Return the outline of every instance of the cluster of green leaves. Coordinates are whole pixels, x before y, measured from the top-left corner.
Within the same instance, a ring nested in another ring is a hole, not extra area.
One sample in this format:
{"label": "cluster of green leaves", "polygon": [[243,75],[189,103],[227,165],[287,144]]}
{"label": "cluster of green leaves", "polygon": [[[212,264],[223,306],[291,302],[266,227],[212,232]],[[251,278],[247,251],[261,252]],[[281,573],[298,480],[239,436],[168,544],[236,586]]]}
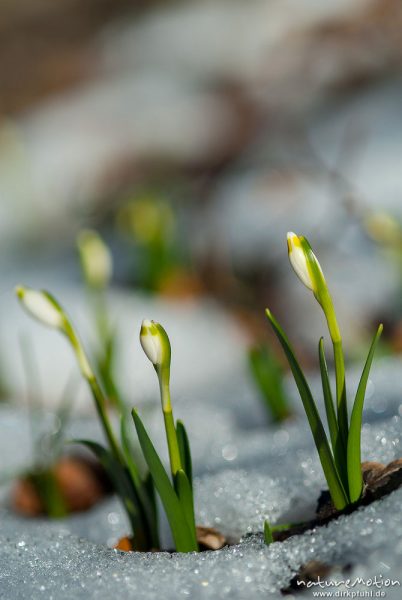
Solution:
{"label": "cluster of green leaves", "polygon": [[[382,330],[380,326],[373,340],[363,371],[355,398],[348,432],[343,435],[339,420],[335,411],[324,351],[323,338],[319,344],[319,357],[328,428],[330,433],[331,445],[330,445],[312,393],[294,352],[284,332],[272,314],[267,309],[267,316],[285,352],[303,403],[306,414],[313,436],[334,505],[339,509],[343,509],[348,505],[359,501],[363,488],[363,481],[361,471],[361,433],[363,405],[368,378],[376,344]],[[344,441],[346,436],[346,446]]]}
{"label": "cluster of green leaves", "polygon": [[248,362],[251,374],[265,407],[268,413],[274,421],[279,423],[287,419],[291,414],[289,403],[284,387],[284,373],[281,365],[277,359],[273,351],[265,345],[260,344],[250,348],[248,352]]}
{"label": "cluster of green leaves", "polygon": [[340,510],[359,501],[363,491],[363,481],[361,469],[361,435],[363,404],[370,370],[376,346],[383,327],[380,325],[373,339],[362,373],[354,401],[350,421],[348,417],[344,360],[341,337],[329,291],[320,266],[307,240],[303,237],[298,238],[295,234],[290,234],[293,247],[288,250],[297,256],[289,256],[296,272],[305,285],[313,291],[315,297],[323,309],[328,324],[330,336],[333,343],[336,385],[336,406],[333,398],[325,354],[323,337],[319,341],[318,354],[327,422],[330,438],[330,443],[306,378],[287,337],[278,322],[268,309],[266,313],[273,330],[283,348],[296,383],[312,433],[333,502],[336,508]]}

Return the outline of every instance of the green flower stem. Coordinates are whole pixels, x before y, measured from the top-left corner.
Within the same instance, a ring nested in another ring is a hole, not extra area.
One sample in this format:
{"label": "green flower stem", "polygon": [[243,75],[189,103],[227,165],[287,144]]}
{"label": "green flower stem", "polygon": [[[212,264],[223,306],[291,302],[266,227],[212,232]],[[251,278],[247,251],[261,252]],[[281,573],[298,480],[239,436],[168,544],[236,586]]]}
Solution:
{"label": "green flower stem", "polygon": [[301,246],[305,256],[315,298],[321,306],[327,321],[329,331],[333,346],[336,378],[336,396],[338,423],[341,438],[345,449],[344,453],[346,461],[346,452],[348,433],[348,421],[346,392],[344,359],[341,334],[339,328],[333,303],[324,275],[308,241],[303,236],[300,240]]}
{"label": "green flower stem", "polygon": [[106,410],[106,404],[104,396],[96,379],[95,376],[93,376],[86,379],[91,389],[97,410],[99,416],[107,439],[111,450],[118,461],[124,466],[125,462],[113,431]]}
{"label": "green flower stem", "polygon": [[346,446],[348,435],[348,417],[346,393],[345,373],[344,356],[341,340],[337,342],[333,342],[333,346],[335,366],[336,386],[338,420],[339,428],[343,442]]}
{"label": "green flower stem", "polygon": [[162,407],[164,418],[166,434],[168,446],[171,471],[173,478],[174,479],[178,470],[183,469],[181,461],[180,452],[176,429],[173,416],[170,394],[170,366],[164,367],[156,367],[156,371],[159,379],[160,391]]}
{"label": "green flower stem", "polygon": [[106,303],[105,290],[98,290],[88,289],[88,295],[92,304],[95,316],[96,324],[100,339],[104,342],[109,338],[110,332],[108,313]]}
{"label": "green flower stem", "polygon": [[65,316],[65,326],[64,331],[68,338],[75,352],[83,377],[88,381],[103,428],[111,450],[118,461],[123,465],[125,464],[124,458],[118,444],[110,423],[106,408],[106,400],[104,395],[93,372],[86,354],[80,341],[73,327]]}
{"label": "green flower stem", "polygon": [[97,355],[98,357],[97,361],[98,373],[107,396],[110,403],[122,413],[125,409],[120,392],[116,383],[113,371],[115,346],[115,334],[110,324],[108,315],[105,292],[103,289],[98,290],[88,287],[88,294],[89,300],[93,307],[93,311],[95,316],[95,323],[101,348]]}
{"label": "green flower stem", "polygon": [[172,476],[175,477],[176,473],[182,468],[179,448],[176,431],[172,410],[163,410],[164,419],[169,453],[170,464],[171,468]]}
{"label": "green flower stem", "polygon": [[338,424],[343,445],[346,452],[348,433],[348,419],[346,391],[345,372],[344,358],[341,335],[337,320],[331,296],[326,285],[321,287],[317,298],[322,308],[326,318],[330,335],[332,341],[335,367],[336,385],[336,402],[337,408]]}
{"label": "green flower stem", "polygon": [[321,376],[324,399],[325,407],[327,418],[328,427],[330,434],[334,458],[337,470],[346,490],[348,486],[348,476],[346,467],[345,454],[346,450],[341,436],[339,430],[338,423],[333,400],[325,354],[323,337],[321,338],[319,344],[319,359]]}

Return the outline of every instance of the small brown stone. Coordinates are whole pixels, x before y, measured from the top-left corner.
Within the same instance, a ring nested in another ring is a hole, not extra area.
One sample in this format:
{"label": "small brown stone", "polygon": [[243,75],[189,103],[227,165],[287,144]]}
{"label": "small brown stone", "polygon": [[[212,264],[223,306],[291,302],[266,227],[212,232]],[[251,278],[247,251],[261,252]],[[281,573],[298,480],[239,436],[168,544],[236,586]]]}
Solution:
{"label": "small brown stone", "polygon": [[121,538],[118,543],[113,547],[121,551],[128,552],[133,551],[133,546],[131,538],[127,536]]}
{"label": "small brown stone", "polygon": [[[67,512],[75,512],[87,510],[99,501],[109,490],[108,482],[94,461],[85,459],[81,457],[70,457],[62,457],[54,467],[53,473],[66,506]],[[11,495],[11,504],[15,511],[27,517],[36,517],[45,513],[45,509],[33,482],[29,479],[29,475],[16,482]]]}
{"label": "small brown stone", "polygon": [[206,550],[218,550],[227,545],[227,541],[225,537],[218,531],[214,528],[209,527],[197,526],[196,528],[197,540],[201,551]]}
{"label": "small brown stone", "polygon": [[25,478],[17,481],[13,488],[11,495],[11,503],[15,511],[20,514],[29,517],[37,517],[43,513],[43,507],[40,499],[32,482]]}
{"label": "small brown stone", "polygon": [[55,477],[69,512],[83,511],[88,509],[99,501],[104,495],[105,491],[102,483],[90,463],[74,457],[65,457],[58,462],[55,468]]}

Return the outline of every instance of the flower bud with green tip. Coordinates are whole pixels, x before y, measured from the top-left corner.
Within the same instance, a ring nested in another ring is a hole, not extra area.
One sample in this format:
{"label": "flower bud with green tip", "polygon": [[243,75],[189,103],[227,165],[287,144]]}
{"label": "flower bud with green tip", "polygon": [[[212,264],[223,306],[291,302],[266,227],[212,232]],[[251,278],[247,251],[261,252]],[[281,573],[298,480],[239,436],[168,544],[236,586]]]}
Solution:
{"label": "flower bud with green tip", "polygon": [[68,318],[61,306],[51,294],[43,290],[37,290],[21,286],[17,286],[15,291],[17,296],[25,310],[38,321],[51,328],[58,330],[67,336],[73,347],[82,373],[85,378],[89,379],[94,376],[83,347]]}
{"label": "flower bud with green tip", "polygon": [[312,267],[312,263],[315,262],[322,275],[322,271],[318,261],[312,251],[309,256],[304,244],[305,238],[297,236],[294,232],[288,232],[287,236],[288,254],[292,266],[299,278],[306,287],[316,293],[318,288],[318,282],[316,281]]}
{"label": "flower bud with green tip", "polygon": [[140,342],[145,354],[153,365],[158,376],[160,391],[162,408],[164,416],[169,452],[170,461],[172,474],[175,475],[178,470],[182,468],[175,426],[172,411],[170,395],[170,378],[171,348],[169,339],[165,330],[159,323],[145,319],[142,323],[140,333]]}
{"label": "flower bud with green tip", "polygon": [[21,302],[26,311],[39,321],[49,327],[63,331],[65,327],[65,318],[61,309],[61,308],[52,296],[45,291],[40,291],[21,286],[17,286],[14,291]]}
{"label": "flower bud with green tip", "polygon": [[340,339],[339,328],[337,324],[334,310],[326,281],[321,266],[308,241],[304,236],[298,236],[292,232],[288,232],[287,237],[288,253],[290,262],[295,272],[306,287],[312,291],[316,299],[322,307],[328,322],[330,334],[333,341]]}
{"label": "flower bud with green tip", "polygon": [[84,278],[87,285],[93,289],[103,289],[107,287],[110,281],[112,274],[112,260],[109,249],[97,232],[90,230],[82,230],[77,238],[77,246]]}
{"label": "flower bud with green tip", "polygon": [[140,334],[140,342],[144,352],[153,365],[158,375],[161,391],[161,395],[162,407],[164,411],[171,410],[170,392],[169,387],[170,378],[171,348],[169,339],[165,330],[160,324],[146,319],[142,322]]}
{"label": "flower bud with green tip", "polygon": [[332,301],[324,275],[321,266],[308,241],[304,236],[299,236],[292,232],[288,232],[287,237],[288,253],[290,262],[295,272],[306,287],[312,291],[315,297],[321,306],[327,319],[330,334],[333,342],[340,341],[341,337]]}

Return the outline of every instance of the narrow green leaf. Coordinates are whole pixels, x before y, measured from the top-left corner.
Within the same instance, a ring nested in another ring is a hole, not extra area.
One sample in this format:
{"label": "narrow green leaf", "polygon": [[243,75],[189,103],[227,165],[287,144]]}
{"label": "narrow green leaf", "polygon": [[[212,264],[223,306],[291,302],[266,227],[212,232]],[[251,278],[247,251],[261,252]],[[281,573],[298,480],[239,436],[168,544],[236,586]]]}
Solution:
{"label": "narrow green leaf", "polygon": [[152,541],[150,547],[159,548],[159,541],[157,515],[152,481],[146,484],[141,478],[138,468],[134,459],[132,450],[126,425],[126,419],[123,414],[121,417],[121,436],[123,452],[126,460],[127,468],[137,495],[140,506],[141,513],[146,521],[148,533]]}
{"label": "narrow green leaf", "polygon": [[319,342],[319,360],[324,400],[328,425],[335,462],[345,490],[348,489],[346,452],[342,437],[340,434],[332,395],[327,366],[325,355],[324,342],[322,337]]}
{"label": "narrow green leaf", "polygon": [[176,423],[176,429],[180,455],[182,466],[192,489],[193,484],[192,475],[192,462],[190,446],[188,436],[184,425],[180,419]]}
{"label": "narrow green leaf", "polygon": [[163,414],[165,426],[167,445],[168,445],[169,457],[171,473],[173,480],[178,470],[183,468],[182,466],[179,446],[178,441],[176,428],[171,407],[168,409],[163,408]]}
{"label": "narrow green leaf", "polygon": [[274,354],[265,346],[260,345],[250,348],[248,352],[248,361],[250,370],[257,388],[271,417],[277,422],[285,420],[291,413],[288,400],[284,389],[283,380],[283,371]]}
{"label": "narrow green leaf", "polygon": [[142,483],[140,475],[139,470],[134,460],[128,433],[127,429],[126,418],[124,415],[121,415],[120,423],[120,427],[122,447],[127,465],[129,471],[134,484],[137,489],[140,488]]}
{"label": "narrow green leaf", "polygon": [[333,341],[333,348],[335,368],[337,404],[337,416],[339,431],[345,448],[347,447],[348,433],[349,426],[348,425],[348,417],[347,396],[346,389],[345,370],[343,349],[341,340]]}
{"label": "narrow green leaf", "polygon": [[270,524],[267,518],[264,523],[264,541],[266,545],[269,545],[274,542],[274,541]]}
{"label": "narrow green leaf", "polygon": [[363,487],[363,480],[361,470],[361,438],[362,416],[366,389],[371,366],[377,343],[381,334],[384,326],[381,323],[373,339],[360,380],[355,399],[351,416],[347,450],[347,462],[350,497],[351,502],[356,502],[360,498]]}
{"label": "narrow green leaf", "polygon": [[198,549],[194,544],[193,537],[183,514],[182,506],[174,490],[171,482],[137,412],[133,408],[132,415],[141,447],[155,485],[162,502],[170,525],[177,552],[186,552],[197,551]]}
{"label": "narrow green leaf", "polygon": [[330,493],[336,508],[341,509],[345,507],[348,503],[348,499],[344,490],[336,468],[329,444],[315,403],[309,387],[288,340],[279,324],[267,308],[266,314],[277,337],[286,355],[296,383],[307,417],[313,436],[322,466],[328,485]]}
{"label": "narrow green leaf", "polygon": [[192,488],[185,472],[182,469],[176,472],[175,480],[178,496],[183,509],[184,515],[192,535],[194,544],[198,547],[196,536],[196,530],[194,508],[194,502]]}
{"label": "narrow green leaf", "polygon": [[113,485],[118,492],[125,485],[123,482],[124,477],[120,476],[123,471],[121,464],[116,459],[110,450],[107,449],[100,444],[91,440],[79,439],[74,439],[71,443],[84,445],[95,455],[107,473]]}
{"label": "narrow green leaf", "polygon": [[[152,507],[152,510],[155,515],[155,521],[157,525],[158,519],[158,511],[156,499],[156,495],[154,483],[151,475],[149,470],[146,475],[143,479],[143,484]],[[154,547],[159,547],[158,545]]]}
{"label": "narrow green leaf", "polygon": [[323,393],[328,425],[334,455],[336,452],[336,448],[339,431],[337,421],[332,395],[329,379],[328,370],[325,356],[324,341],[321,336],[319,343],[319,359],[321,376]]}

